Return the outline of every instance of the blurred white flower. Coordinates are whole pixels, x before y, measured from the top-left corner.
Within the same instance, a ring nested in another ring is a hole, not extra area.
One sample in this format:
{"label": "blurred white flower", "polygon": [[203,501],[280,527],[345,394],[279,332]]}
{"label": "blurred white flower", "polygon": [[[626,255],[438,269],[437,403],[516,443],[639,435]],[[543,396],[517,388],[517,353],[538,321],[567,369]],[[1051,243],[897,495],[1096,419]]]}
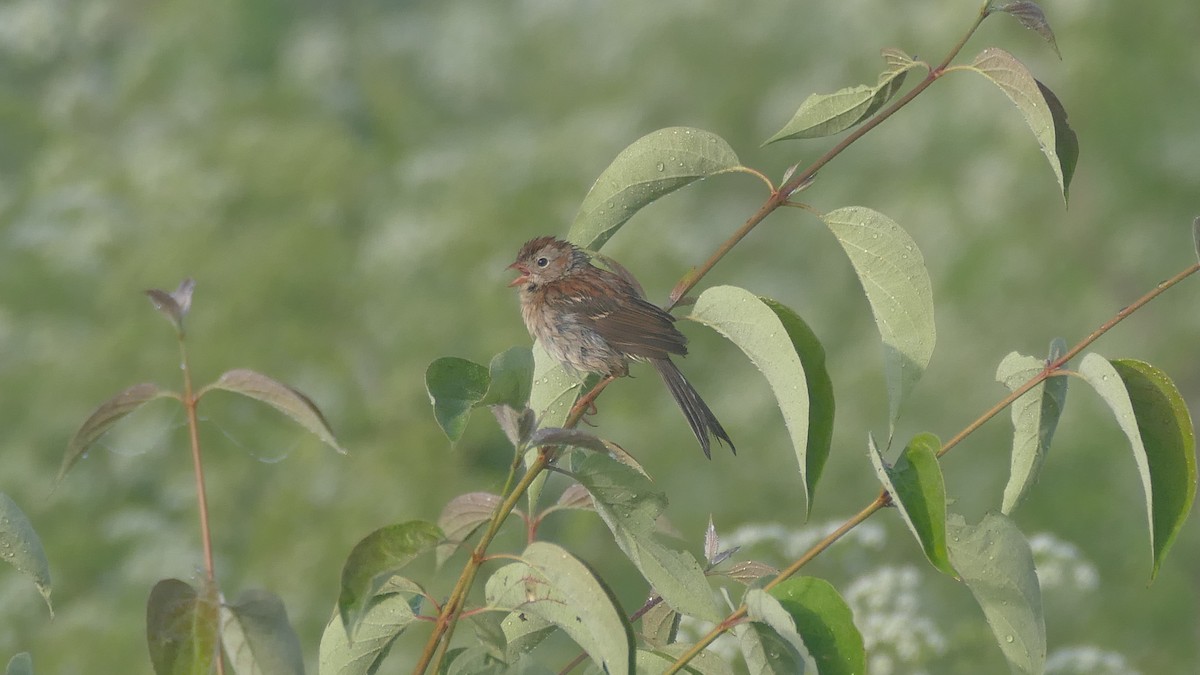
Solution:
{"label": "blurred white flower", "polygon": [[[827,522],[800,528],[789,527],[778,523],[762,523],[742,525],[728,535],[722,535],[722,540],[727,548],[736,546],[747,547],[755,545],[769,545],[777,547],[782,557],[788,559],[795,559],[807,551],[819,541],[844,524],[844,520],[834,519]],[[866,549],[881,550],[886,543],[886,535],[883,527],[876,523],[867,522],[861,524],[843,536],[839,543],[846,544],[855,544]]]}
{"label": "blurred white flower", "polygon": [[1099,586],[1099,577],[1096,567],[1084,557],[1078,548],[1069,542],[1057,538],[1049,533],[1037,533],[1028,540],[1033,554],[1040,585],[1043,590],[1054,589],[1081,591],[1093,591]]}
{"label": "blurred white flower", "polygon": [[1132,667],[1121,654],[1106,651],[1092,645],[1078,645],[1055,650],[1048,656],[1045,667],[1045,675],[1140,675],[1139,671]]}
{"label": "blurred white flower", "polygon": [[851,609],[864,640],[864,645],[869,656],[869,672],[882,675],[898,672],[912,673],[914,667],[947,650],[947,640],[930,618],[922,613],[919,590],[921,574],[914,566],[892,567],[888,566],[877,569],[854,580],[845,590],[843,595]]}

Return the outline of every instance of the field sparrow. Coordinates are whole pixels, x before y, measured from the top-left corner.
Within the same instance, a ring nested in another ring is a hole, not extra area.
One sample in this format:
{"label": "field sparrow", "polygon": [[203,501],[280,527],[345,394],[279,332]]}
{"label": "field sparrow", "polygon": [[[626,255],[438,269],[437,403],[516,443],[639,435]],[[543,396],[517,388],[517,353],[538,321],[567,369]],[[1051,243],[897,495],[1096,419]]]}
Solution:
{"label": "field sparrow", "polygon": [[517,270],[519,275],[509,286],[519,286],[522,316],[529,332],[551,356],[574,372],[599,373],[613,378],[627,375],[629,360],[646,361],[653,365],[683,412],[705,455],[710,458],[710,433],[736,453],[733,443],[711,410],[670,359],[671,354],[686,355],[686,337],[674,327],[674,316],[644,299],[632,278],[611,272],[592,265],[588,254],[571,243],[546,236],[526,242],[509,268]]}

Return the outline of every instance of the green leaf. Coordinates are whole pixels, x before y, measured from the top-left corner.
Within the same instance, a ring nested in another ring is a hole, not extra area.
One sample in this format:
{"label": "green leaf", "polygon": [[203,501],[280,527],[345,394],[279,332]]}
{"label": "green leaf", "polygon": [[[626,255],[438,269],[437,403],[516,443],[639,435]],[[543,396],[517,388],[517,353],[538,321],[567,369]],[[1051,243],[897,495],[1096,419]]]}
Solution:
{"label": "green leaf", "polygon": [[837,134],[866,120],[886,104],[902,87],[907,72],[920,64],[900,50],[889,48],[881,51],[887,67],[879,76],[875,85],[860,85],[842,89],[832,94],[812,94],[803,102],[790,121],[763,144],[768,144],[782,140],[815,138]]}
{"label": "green leaf", "polygon": [[381,663],[395,640],[416,617],[405,597],[398,594],[381,597],[368,606],[356,624],[351,639],[338,612],[334,612],[323,633],[319,649],[319,674],[324,675],[371,675],[377,672]]}
{"label": "green leaf", "polygon": [[[1011,413],[1014,433],[1009,481],[1005,487],[1001,511],[1008,516],[1025,497],[1037,480],[1058,422],[1065,405],[1068,382],[1067,377],[1051,377],[1037,385],[1013,403]],[[1021,355],[1014,352],[1004,358],[997,369],[996,379],[1013,392],[1046,369],[1047,361]],[[1051,346],[1049,361],[1055,361],[1065,353],[1065,343],[1059,338]]]}
{"label": "green leaf", "polygon": [[805,655],[768,625],[757,622],[749,622],[733,630],[738,642],[749,673],[753,675],[803,675],[807,668]]}
{"label": "green leaf", "polygon": [[759,297],[777,315],[794,347],[802,365],[808,390],[809,416],[806,462],[807,468],[804,477],[807,486],[806,517],[811,513],[816,487],[831,449],[835,408],[833,385],[826,366],[824,349],[813,331],[794,311],[771,299]]}
{"label": "green leaf", "polygon": [[562,426],[566,419],[572,406],[579,395],[583,382],[577,375],[567,373],[561,365],[547,353],[540,344],[535,344],[532,351],[534,363],[534,378],[528,406],[534,411],[540,426]]}
{"label": "green leaf", "polygon": [[152,590],[147,605],[147,638],[151,660],[156,675],[208,675],[219,657],[218,635],[219,623],[219,600],[214,589],[208,588],[200,592],[185,582],[175,579],[166,579],[157,583]]}
{"label": "green leaf", "polygon": [[436,552],[437,565],[440,567],[469,536],[480,526],[489,521],[502,500],[500,496],[484,492],[472,492],[455,497],[444,507],[436,523],[444,534],[445,540],[437,545]]}
{"label": "green leaf", "polygon": [[342,570],[338,610],[347,632],[352,633],[366,605],[379,590],[388,577],[402,569],[417,556],[432,549],[445,538],[442,532],[436,525],[425,521],[413,520],[380,528],[363,538],[352,550]]}
{"label": "green leaf", "polygon": [[[810,482],[808,452],[810,413],[809,388],[803,361],[792,338],[793,329],[803,339],[807,327],[794,315],[778,304],[763,300],[743,289],[731,286],[719,286],[706,289],[697,300],[689,318],[713,328],[739,347],[765,376],[779,404],[798,462],[807,500],[815,477]],[[826,456],[813,459],[819,473],[829,452],[827,447],[817,451]],[[777,307],[784,311],[785,319],[776,311]]]}
{"label": "green leaf", "polygon": [[531,651],[557,630],[552,624],[537,615],[529,614],[519,609],[508,614],[501,622],[501,629],[507,642],[506,653],[506,661],[510,662],[519,661],[522,656]]}
{"label": "green leaf", "polygon": [[656,521],[666,506],[666,497],[655,490],[648,478],[634,469],[598,452],[588,456],[573,476],[591,493],[596,511],[612,532],[618,546],[671,607],[684,614],[715,622],[721,619],[702,568],[693,556],[684,550],[666,545],[656,535]]}
{"label": "green leaf", "polygon": [[438,424],[452,443],[456,443],[463,435],[472,409],[483,400],[488,391],[490,383],[489,370],[476,363],[456,357],[442,357],[432,362],[426,372],[426,387]]}
{"label": "green leaf", "polygon": [[1055,143],[1054,153],[1061,167],[1064,200],[1069,196],[1069,187],[1078,162],[1079,146],[1077,134],[1069,125],[1067,112],[1058,97],[1042,81],[1037,81],[1038,88],[1044,99],[1053,119]]}
{"label": "green leaf", "polygon": [[489,365],[489,386],[479,405],[487,405],[506,404],[518,410],[524,409],[529,400],[534,368],[532,352],[529,347],[514,347],[493,357]]}
{"label": "green leaf", "polygon": [[1196,217],[1193,222],[1193,241],[1198,260],[1200,260],[1200,217]]}
{"label": "green leaf", "polygon": [[6,668],[5,675],[33,675],[32,659],[30,654],[26,652],[22,652],[13,656],[8,663]]}
{"label": "green leaf", "polygon": [[1041,675],[1044,671],[1046,656],[1046,640],[1040,588],[1029,543],[1008,517],[998,514],[988,514],[977,526],[969,526],[958,514],[951,514],[947,523],[950,560],[982,609],[1000,648],[1014,672],[1024,675]]}
{"label": "green leaf", "polygon": [[845,251],[866,292],[884,347],[884,368],[889,400],[889,427],[893,430],[903,401],[921,377],[931,358],[936,340],[931,284],[921,253],[910,236],[887,216],[863,207],[846,207],[827,214],[823,219]]}
{"label": "green leaf", "polygon": [[222,641],[225,653],[233,666],[234,672],[240,675],[259,674],[268,675],[302,675],[305,671],[299,639],[288,621],[286,610],[281,600],[274,594],[259,589],[243,592],[236,602],[222,607]]}
{"label": "green leaf", "polygon": [[160,388],[152,383],[142,383],[125,389],[103,403],[96,409],[76,432],[69,443],[56,479],[56,483],[61,481],[73,465],[85,454],[89,447],[116,423],[148,402],[163,397],[179,398],[177,394]]}
{"label": "green leaf", "polygon": [[589,567],[558,546],[543,542],[533,542],[520,556],[521,562],[510,564],[498,570],[487,582],[485,592],[488,604],[497,607],[510,607],[541,618],[560,628],[585,651],[607,674],[620,675],[634,672],[634,647],[633,634],[629,624],[611,592]]}
{"label": "green leaf", "polygon": [[997,12],[1007,13],[1013,16],[1026,28],[1038,33],[1053,49],[1061,60],[1061,54],[1057,46],[1055,38],[1042,9],[1036,3],[1025,0],[992,0],[987,7],[988,13]]}
{"label": "green leaf", "polygon": [[31,523],[20,508],[7,494],[0,492],[0,559],[10,564],[20,573],[31,579],[47,604],[51,617],[54,615],[50,597],[52,588],[49,566],[44,549],[38,536]]}
{"label": "green leaf", "polygon": [[503,662],[507,662],[507,639],[503,631],[502,623],[503,617],[501,611],[485,611],[474,613],[469,617],[464,617],[468,622],[473,630],[477,645],[486,649],[489,654]]}
{"label": "green leaf", "polygon": [[[694,646],[690,644],[678,643],[659,648],[652,651],[640,649],[637,653],[637,674],[642,675],[654,675],[662,673],[685,652]],[[690,675],[733,675],[734,671],[719,655],[711,651],[702,651],[678,671]]]}
{"label": "green leaf", "polygon": [[940,571],[951,576],[956,576],[947,554],[946,535],[946,500],[944,484],[937,457],[942,443],[934,434],[922,433],[913,437],[903,451],[893,467],[886,466],[872,436],[868,436],[869,455],[878,476],[909,529],[913,533],[931,564]]}
{"label": "green leaf", "polygon": [[599,250],[612,235],[639,210],[654,201],[697,180],[739,168],[739,159],[728,143],[714,133],[686,127],[671,127],[652,132],[625,148],[601,174],[585,197],[570,229],[567,239],[586,249]]}
{"label": "green leaf", "polygon": [[459,648],[449,655],[446,663],[444,663],[442,672],[446,675],[509,675],[510,671],[503,662],[498,660],[485,648],[478,646]]}
{"label": "green leaf", "polygon": [[1153,559],[1152,580],[1156,574],[1191,510],[1196,495],[1197,473],[1194,430],[1188,407],[1171,379],[1160,370],[1145,362],[1128,359],[1119,359],[1110,362],[1124,384],[1135,416],[1140,439],[1145,451],[1145,472],[1143,482],[1152,496],[1149,510]]}
{"label": "green leaf", "polygon": [[792,618],[796,629],[816,663],[820,675],[860,675],[866,672],[866,656],[862,637],[854,622],[850,608],[833,586],[824,580],[812,577],[786,579],[768,592]]}
{"label": "green leaf", "polygon": [[339,445],[328,422],[314,402],[301,392],[270,377],[252,370],[244,369],[235,369],[225,373],[215,382],[201,389],[196,395],[197,400],[211,390],[222,390],[242,395],[269,405],[292,419],[339,453],[346,454],[345,450]]}
{"label": "green leaf", "polygon": [[745,625],[745,631],[738,635],[743,654],[751,673],[801,674],[811,668],[816,672],[816,664],[796,626],[794,619],[775,597],[759,589],[749,589],[746,594],[744,601],[750,623]]}
{"label": "green leaf", "polygon": [[966,69],[976,71],[999,87],[1018,109],[1032,131],[1055,174],[1065,199],[1069,192],[1069,187],[1078,155],[1077,139],[1067,123],[1065,110],[1049,90],[1036,81],[1026,66],[1009,53],[1001,49],[992,47],[982,51]]}

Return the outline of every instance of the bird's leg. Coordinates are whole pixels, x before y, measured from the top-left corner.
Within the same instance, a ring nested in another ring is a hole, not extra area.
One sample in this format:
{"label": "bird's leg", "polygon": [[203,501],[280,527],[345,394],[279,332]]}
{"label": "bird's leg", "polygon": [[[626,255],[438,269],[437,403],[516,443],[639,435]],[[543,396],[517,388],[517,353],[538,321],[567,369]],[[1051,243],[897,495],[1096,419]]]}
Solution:
{"label": "bird's leg", "polygon": [[610,374],[601,379],[596,385],[579,399],[575,403],[570,412],[567,420],[582,420],[587,415],[596,414],[597,411],[594,404],[594,401],[609,383],[616,379],[617,375]]}

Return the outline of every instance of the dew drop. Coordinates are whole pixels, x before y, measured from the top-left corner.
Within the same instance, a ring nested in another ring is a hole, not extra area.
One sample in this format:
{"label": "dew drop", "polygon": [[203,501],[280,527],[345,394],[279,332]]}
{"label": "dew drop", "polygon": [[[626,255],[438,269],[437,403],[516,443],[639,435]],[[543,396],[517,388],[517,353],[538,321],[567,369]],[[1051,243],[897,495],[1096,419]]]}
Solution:
{"label": "dew drop", "polygon": [[665,164],[661,162],[658,162],[656,166],[657,171],[662,172],[665,170]]}
{"label": "dew drop", "polygon": [[1013,643],[1014,641],[1014,636],[1010,635],[1009,635],[1005,638],[1007,643]]}

